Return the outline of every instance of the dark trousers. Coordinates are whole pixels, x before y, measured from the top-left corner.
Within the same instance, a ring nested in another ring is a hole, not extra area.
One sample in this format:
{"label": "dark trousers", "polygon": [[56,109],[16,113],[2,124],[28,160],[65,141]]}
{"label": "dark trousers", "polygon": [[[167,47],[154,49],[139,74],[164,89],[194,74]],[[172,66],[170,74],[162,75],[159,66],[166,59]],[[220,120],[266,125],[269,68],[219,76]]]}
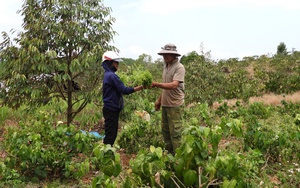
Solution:
{"label": "dark trousers", "polygon": [[110,144],[112,147],[116,139],[118,130],[118,123],[120,111],[113,111],[108,109],[104,107],[103,108],[103,116],[105,120],[105,136],[103,142],[105,144]]}

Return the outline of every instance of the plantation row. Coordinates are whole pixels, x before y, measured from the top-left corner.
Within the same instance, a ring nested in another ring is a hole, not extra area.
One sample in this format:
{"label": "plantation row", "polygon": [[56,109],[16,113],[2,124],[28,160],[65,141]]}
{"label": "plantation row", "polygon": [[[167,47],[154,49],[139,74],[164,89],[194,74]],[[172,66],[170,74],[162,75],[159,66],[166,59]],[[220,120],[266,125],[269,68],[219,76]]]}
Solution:
{"label": "plantation row", "polygon": [[[6,127],[2,148],[8,155],[1,161],[1,185],[19,187],[29,184],[35,184],[46,179],[59,179],[66,185],[69,180],[79,183],[81,187],[168,187],[194,187],[214,185],[220,187],[259,187],[280,186],[285,187],[289,185],[299,186],[299,140],[300,104],[295,104],[283,102],[281,107],[268,106],[261,103],[255,103],[243,106],[238,103],[234,107],[230,107],[225,104],[213,111],[207,104],[196,104],[186,110],[185,115],[183,144],[177,151],[175,156],[171,155],[164,151],[164,147],[159,129],[160,114],[156,112],[152,113],[150,122],[143,121],[139,116],[133,114],[128,117],[131,121],[124,121],[115,149],[102,144],[102,140],[98,140],[94,137],[84,134],[74,125],[68,127],[60,122],[54,124],[53,113],[57,113],[59,107],[48,106],[38,112],[29,114],[30,119],[16,127]],[[128,166],[123,166],[119,152],[120,148],[128,153],[133,154]],[[91,183],[81,181],[88,176]],[[11,114],[4,114],[6,118]],[[273,177],[278,181],[273,181]]]}
{"label": "plantation row", "polygon": [[[65,124],[65,113],[68,107],[66,102],[54,99],[48,101],[47,105],[31,110],[29,106],[23,105],[17,110],[13,110],[8,107],[1,107],[1,126],[3,139],[0,145],[0,149],[4,157],[0,161],[0,185],[4,187],[22,187],[29,184],[35,185],[42,181],[49,185],[64,186],[77,184],[81,187],[242,187],[271,187],[275,186],[284,187],[291,186],[298,187],[300,182],[299,167],[299,140],[300,104],[283,101],[280,106],[271,106],[261,103],[247,103],[249,97],[271,92],[285,94],[298,91],[299,54],[295,53],[287,56],[250,58],[240,61],[233,59],[222,62],[213,62],[201,55],[194,52],[181,58],[186,68],[186,107],[184,117],[183,143],[174,156],[165,152],[160,131],[160,124],[161,116],[159,112],[154,111],[154,102],[160,90],[154,89],[149,89],[125,97],[125,107],[121,115],[121,128],[114,148],[102,144],[102,140],[81,132],[80,130],[88,131],[97,129],[101,135],[101,96],[94,99],[74,119],[72,125]],[[152,64],[126,58],[125,63],[121,65],[119,74],[126,80],[126,75],[133,75],[132,70],[139,71],[149,70],[155,81],[159,81],[161,76],[162,61]],[[240,98],[233,107],[225,103],[215,109],[210,107],[213,102],[233,98]],[[150,115],[150,121],[145,121],[133,112],[137,110],[146,110]],[[132,157],[128,165],[124,166],[120,150]],[[126,84],[135,84],[129,78]],[[15,121],[16,125],[11,127],[10,121]],[[60,179],[59,183],[54,180]]]}
{"label": "plantation row", "polygon": [[[103,69],[101,65],[101,54],[108,50],[117,51],[116,47],[110,45],[116,32],[112,27],[115,20],[111,15],[112,8],[105,6],[101,0],[93,1],[50,1],[24,1],[19,13],[24,17],[22,25],[24,32],[16,32],[16,37],[11,39],[8,33],[2,32],[2,39],[0,46],[0,187],[7,187],[228,187],[299,187],[299,112],[299,104],[285,101],[279,106],[270,106],[260,103],[248,103],[249,97],[272,93],[286,95],[300,90],[299,70],[300,53],[295,51],[288,55],[285,45],[281,43],[275,56],[246,57],[240,61],[236,59],[222,60],[216,62],[210,59],[209,53],[191,53],[182,57],[181,61],[186,70],[185,85],[185,105],[183,143],[174,156],[167,153],[164,149],[160,131],[161,113],[154,111],[154,102],[161,91],[157,88],[147,89],[125,97],[125,109],[122,111],[119,134],[114,148],[102,144],[102,140],[88,133],[95,130],[103,137],[102,102],[102,87]],[[136,60],[125,58],[118,72],[122,80],[130,87],[141,83],[149,86],[151,78],[155,81],[161,81],[163,63],[160,59],[153,63],[150,56],[143,54]],[[233,107],[221,102],[228,99],[239,99]],[[145,112],[151,116],[148,122],[139,117],[138,112]],[[220,102],[221,106],[213,108],[214,102]],[[129,163],[126,157],[130,157]]]}

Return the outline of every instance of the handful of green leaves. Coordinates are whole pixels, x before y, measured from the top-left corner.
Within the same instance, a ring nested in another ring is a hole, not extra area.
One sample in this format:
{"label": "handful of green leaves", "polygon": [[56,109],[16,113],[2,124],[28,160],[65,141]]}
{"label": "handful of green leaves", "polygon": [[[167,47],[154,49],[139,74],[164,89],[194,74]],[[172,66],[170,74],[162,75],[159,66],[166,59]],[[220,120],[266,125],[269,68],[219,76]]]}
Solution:
{"label": "handful of green leaves", "polygon": [[152,74],[147,70],[141,71],[143,70],[134,70],[131,76],[129,76],[123,73],[120,73],[118,74],[120,78],[124,83],[125,85],[134,86],[138,86],[142,85],[144,87],[150,87],[152,83],[153,79]]}
{"label": "handful of green leaves", "polygon": [[143,85],[143,87],[147,87],[151,86],[153,79],[152,75],[151,74],[148,70],[144,71],[135,71],[132,76],[131,80],[133,81],[133,85],[137,86],[139,85]]}

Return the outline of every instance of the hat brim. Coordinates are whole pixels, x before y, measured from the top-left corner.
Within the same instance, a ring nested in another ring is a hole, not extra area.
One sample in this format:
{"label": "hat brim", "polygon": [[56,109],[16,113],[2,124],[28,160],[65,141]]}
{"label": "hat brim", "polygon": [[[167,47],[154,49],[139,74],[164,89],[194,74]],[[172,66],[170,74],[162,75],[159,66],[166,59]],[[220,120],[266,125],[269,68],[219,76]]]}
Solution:
{"label": "hat brim", "polygon": [[122,62],[124,61],[120,58],[115,58],[117,59],[111,59],[114,61],[118,62]]}
{"label": "hat brim", "polygon": [[160,55],[169,54],[173,54],[177,56],[181,56],[181,54],[179,54],[179,53],[175,51],[166,50],[162,50],[157,54]]}

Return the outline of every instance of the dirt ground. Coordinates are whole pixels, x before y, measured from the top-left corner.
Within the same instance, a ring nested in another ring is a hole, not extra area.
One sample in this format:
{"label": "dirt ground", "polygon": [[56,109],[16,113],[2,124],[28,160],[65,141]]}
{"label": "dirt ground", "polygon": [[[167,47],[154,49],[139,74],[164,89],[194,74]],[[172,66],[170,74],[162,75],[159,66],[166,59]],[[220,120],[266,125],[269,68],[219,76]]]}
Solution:
{"label": "dirt ground", "polygon": [[[299,102],[300,102],[300,92],[298,92],[288,95],[277,95],[270,93],[271,94],[266,94],[260,97],[251,97],[249,100],[250,103],[258,102],[262,102],[269,105],[273,105],[276,106],[281,105],[281,101],[284,100],[288,102],[294,102],[292,103]],[[214,109],[218,107],[224,103],[225,102],[227,102],[229,106],[231,106],[235,105],[238,99],[233,99],[229,100],[226,100],[221,103],[216,102],[212,105]]]}

